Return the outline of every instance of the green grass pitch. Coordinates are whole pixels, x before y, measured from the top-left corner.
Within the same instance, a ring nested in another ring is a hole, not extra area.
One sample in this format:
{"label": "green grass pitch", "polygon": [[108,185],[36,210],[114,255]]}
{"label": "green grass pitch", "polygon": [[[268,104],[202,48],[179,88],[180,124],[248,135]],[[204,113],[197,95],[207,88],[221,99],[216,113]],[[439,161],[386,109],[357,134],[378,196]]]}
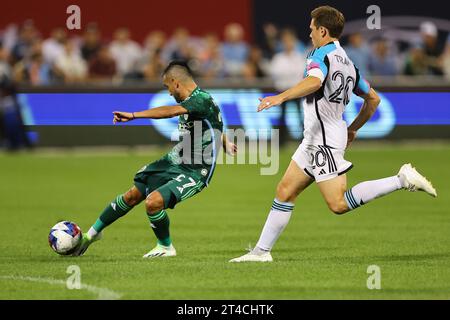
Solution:
{"label": "green grass pitch", "polygon": [[[401,147],[381,144],[377,147],[355,146],[345,157],[356,165],[348,174],[349,187],[361,181],[393,175],[403,163],[410,161],[433,182],[438,191],[438,198],[434,199],[425,194],[400,191],[377,200],[343,216],[337,216],[329,212],[314,184],[299,197],[290,223],[273,251],[274,262],[270,264],[229,264],[228,260],[245,252],[245,248],[256,243],[272,202],[276,185],[288,163],[295,147],[291,146],[281,152],[279,174],[271,176],[260,176],[258,165],[219,165],[210,187],[170,211],[172,236],[178,252],[178,257],[151,261],[140,258],[156,243],[142,204],[107,229],[103,240],[93,245],[83,258],[61,257],[52,252],[47,243],[48,231],[53,224],[62,219],[76,221],[85,232],[101,211],[117,195],[131,187],[133,174],[145,164],[158,158],[164,151],[146,154],[134,151],[91,154],[66,153],[0,154],[0,299],[95,299],[99,295],[91,290],[70,290],[65,287],[68,265],[80,266],[82,283],[116,292],[123,299],[450,299],[450,186],[449,181],[450,145],[431,146],[421,145]],[[366,285],[368,265],[378,265],[381,271],[381,290],[369,290]]]}

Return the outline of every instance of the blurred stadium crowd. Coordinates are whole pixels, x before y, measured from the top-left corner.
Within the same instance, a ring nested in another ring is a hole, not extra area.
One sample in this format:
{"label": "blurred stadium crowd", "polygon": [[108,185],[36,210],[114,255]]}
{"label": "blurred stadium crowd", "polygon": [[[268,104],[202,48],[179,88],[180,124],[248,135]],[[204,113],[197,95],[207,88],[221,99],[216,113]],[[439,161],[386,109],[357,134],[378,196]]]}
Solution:
{"label": "blurred stadium crowd", "polygon": [[[156,30],[150,32],[142,44],[134,40],[130,31],[125,28],[120,28],[115,31],[111,40],[102,36],[102,32],[94,22],[86,26],[83,35],[71,38],[64,28],[53,29],[49,38],[44,38],[36,25],[30,20],[19,26],[11,25],[0,31],[0,76],[6,77],[20,84],[43,85],[108,82],[118,83],[137,81],[159,81],[160,74],[167,62],[174,59],[186,60],[197,76],[207,79],[222,79],[233,78],[250,80],[265,79],[273,79],[276,89],[283,90],[297,82],[302,75],[307,52],[311,49],[309,39],[299,39],[294,29],[281,29],[270,22],[263,26],[264,40],[256,44],[245,42],[244,28],[236,22],[224,26],[223,35],[208,32],[202,36],[192,36],[187,28],[180,27],[171,34]],[[425,22],[418,26],[421,36],[420,41],[413,45],[405,46],[382,37],[377,37],[368,43],[360,33],[349,34],[342,42],[350,57],[367,77],[404,75],[415,76],[424,76],[429,75],[446,77],[450,81],[450,36],[444,41],[439,41],[437,27],[431,22]]]}

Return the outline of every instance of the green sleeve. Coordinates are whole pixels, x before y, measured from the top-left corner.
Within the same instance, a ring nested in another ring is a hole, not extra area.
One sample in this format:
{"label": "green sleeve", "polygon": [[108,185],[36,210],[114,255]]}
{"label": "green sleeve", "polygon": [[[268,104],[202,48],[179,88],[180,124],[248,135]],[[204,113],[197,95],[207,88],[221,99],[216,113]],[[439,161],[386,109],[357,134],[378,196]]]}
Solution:
{"label": "green sleeve", "polygon": [[208,103],[206,99],[200,95],[199,95],[192,97],[182,102],[181,103],[181,107],[182,106],[189,111],[187,112],[195,116],[199,116],[204,115],[207,111],[207,105]]}

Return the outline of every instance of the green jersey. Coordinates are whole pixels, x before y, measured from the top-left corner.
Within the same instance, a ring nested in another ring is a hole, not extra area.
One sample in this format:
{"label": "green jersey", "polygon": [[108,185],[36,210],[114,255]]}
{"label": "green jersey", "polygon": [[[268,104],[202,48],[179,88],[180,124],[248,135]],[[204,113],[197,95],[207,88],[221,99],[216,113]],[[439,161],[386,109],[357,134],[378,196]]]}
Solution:
{"label": "green jersey", "polygon": [[213,99],[210,94],[196,86],[196,88],[189,97],[179,104],[189,111],[187,114],[180,115],[178,128],[181,142],[177,144],[168,155],[170,161],[189,169],[193,169],[201,174],[206,180],[208,184],[213,172],[218,153],[222,144],[222,138],[223,124],[221,116],[220,109]]}

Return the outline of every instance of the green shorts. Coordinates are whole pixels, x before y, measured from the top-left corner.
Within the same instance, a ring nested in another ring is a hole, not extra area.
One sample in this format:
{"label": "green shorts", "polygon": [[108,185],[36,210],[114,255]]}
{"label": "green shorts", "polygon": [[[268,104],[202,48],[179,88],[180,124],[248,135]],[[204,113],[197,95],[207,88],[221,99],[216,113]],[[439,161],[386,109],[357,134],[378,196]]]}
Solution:
{"label": "green shorts", "polygon": [[[145,166],[137,172],[134,178],[134,184],[139,191],[146,197],[155,190],[160,192],[164,200],[164,208],[174,208],[176,204],[202,191],[206,184],[206,179],[195,170],[186,168],[182,166],[173,164],[166,155],[162,158]],[[200,171],[205,173],[205,169]]]}

